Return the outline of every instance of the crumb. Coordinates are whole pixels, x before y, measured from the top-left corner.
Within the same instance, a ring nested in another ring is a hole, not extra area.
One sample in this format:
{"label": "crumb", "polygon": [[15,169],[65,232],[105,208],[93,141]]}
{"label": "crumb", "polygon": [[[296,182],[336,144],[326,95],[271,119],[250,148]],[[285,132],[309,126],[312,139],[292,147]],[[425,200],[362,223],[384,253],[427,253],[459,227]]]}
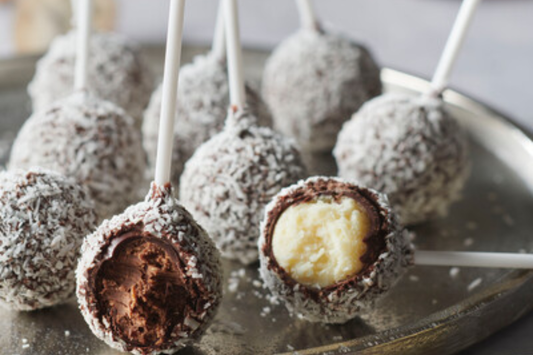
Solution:
{"label": "crumb", "polygon": [[24,338],[22,339],[22,343],[26,344],[27,342],[28,344],[28,339]]}
{"label": "crumb", "polygon": [[265,317],[271,313],[271,308],[269,307],[264,307],[261,312],[260,315],[263,317]]}
{"label": "crumb", "polygon": [[69,335],[71,334],[69,330],[66,330],[64,333],[65,336],[67,337],[71,336]]}
{"label": "crumb", "polygon": [[252,285],[257,288],[261,288],[262,287],[262,283],[261,282],[257,280],[253,280]]}
{"label": "crumb", "polygon": [[474,244],[474,239],[472,238],[466,238],[464,241],[464,246],[468,247]]}
{"label": "crumb", "polygon": [[23,350],[24,349],[26,349],[30,347],[30,344],[26,344],[28,343],[22,345]]}
{"label": "crumb", "polygon": [[438,300],[436,299],[432,299],[432,305],[434,305],[438,304]]}
{"label": "crumb", "polygon": [[410,281],[413,282],[417,282],[421,279],[418,276],[414,275],[410,275],[409,278]]}
{"label": "crumb", "polygon": [[290,351],[294,351],[295,349],[292,345],[288,344],[287,345],[287,349]]}
{"label": "crumb", "polygon": [[477,223],[476,223],[472,221],[471,221],[466,224],[466,228],[469,230],[477,230],[478,228],[478,227]]}
{"label": "crumb", "polygon": [[449,273],[450,277],[454,279],[459,275],[460,269],[461,268],[456,267],[452,267],[451,269],[450,267]]}
{"label": "crumb", "polygon": [[469,292],[473,290],[479,286],[482,283],[483,279],[481,278],[477,278],[468,285],[467,290]]}
{"label": "crumb", "polygon": [[341,341],[343,340],[343,336],[333,336],[333,341]]}

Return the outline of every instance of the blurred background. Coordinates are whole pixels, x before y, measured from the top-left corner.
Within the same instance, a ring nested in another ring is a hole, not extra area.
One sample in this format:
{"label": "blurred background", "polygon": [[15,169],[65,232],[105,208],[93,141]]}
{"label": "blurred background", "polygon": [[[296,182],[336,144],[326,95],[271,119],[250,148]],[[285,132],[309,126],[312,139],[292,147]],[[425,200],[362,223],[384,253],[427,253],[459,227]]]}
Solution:
{"label": "blurred background", "polygon": [[[481,5],[452,78],[452,86],[512,115],[521,123],[533,129],[533,111],[529,106],[533,93],[533,1],[523,0],[485,0]],[[427,77],[433,72],[461,1],[452,0],[316,0],[318,14],[330,27],[368,44],[382,65]],[[70,0],[0,0],[0,58],[20,53],[42,52],[55,35],[68,29],[70,22]],[[95,26],[102,29],[113,29],[143,43],[164,43],[168,1],[128,0],[96,0]],[[298,20],[294,1],[280,0],[241,0],[242,33],[244,45],[269,49],[297,28]],[[185,42],[208,44],[211,40],[216,14],[217,0],[194,0],[187,3]]]}
{"label": "blurred background", "polygon": [[[533,110],[530,105],[533,98],[533,0],[484,0],[479,9],[452,77],[451,86],[504,112],[533,132]],[[429,78],[433,73],[460,4],[460,0],[316,0],[317,13],[328,27],[367,44],[382,65]],[[68,30],[70,23],[70,0],[0,0],[0,59],[21,55],[43,53],[54,36]],[[163,44],[169,1],[143,0],[95,0],[97,7],[94,19],[96,28],[107,30],[114,30],[145,44]],[[241,29],[244,46],[270,49],[298,27],[299,22],[294,0],[242,0],[241,4]],[[533,328],[532,315],[469,350],[463,354],[493,354],[532,353],[533,341],[530,335]],[[187,3],[185,34],[185,43],[209,44],[212,39],[218,0],[192,0]]]}

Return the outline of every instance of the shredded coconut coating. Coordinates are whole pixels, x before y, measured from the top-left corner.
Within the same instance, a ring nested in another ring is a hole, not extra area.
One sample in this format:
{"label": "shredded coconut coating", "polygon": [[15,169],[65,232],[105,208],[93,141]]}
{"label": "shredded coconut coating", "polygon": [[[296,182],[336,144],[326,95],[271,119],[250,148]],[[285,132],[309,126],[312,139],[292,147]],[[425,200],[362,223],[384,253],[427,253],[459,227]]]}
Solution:
{"label": "shredded coconut coating", "polygon": [[[225,120],[228,114],[229,100],[229,89],[226,62],[213,54],[209,54],[196,57],[193,62],[182,67],[180,71],[177,110],[175,118],[175,139],[173,147],[172,164],[172,184],[177,187],[186,162],[200,145],[223,129]],[[153,95],[146,111],[143,126],[143,143],[148,156],[150,170],[153,171],[155,167],[159,123],[161,111],[162,89],[160,85]],[[250,87],[246,86],[248,109],[258,118],[260,126],[272,126],[272,119],[269,110],[258,94]]]}
{"label": "shredded coconut coating", "polygon": [[248,264],[258,260],[257,241],[259,235],[259,223],[265,206],[275,194],[283,188],[306,176],[306,170],[301,160],[299,152],[291,140],[265,127],[258,127],[254,116],[247,112],[238,112],[230,114],[224,130],[202,145],[187,163],[181,179],[180,196],[183,203],[206,229],[221,251],[224,257]]}
{"label": "shredded coconut coating", "polygon": [[[154,84],[154,79],[137,46],[130,42],[120,35],[112,33],[92,33],[90,43],[88,69],[88,89],[103,99],[113,102],[127,111],[136,121],[136,125],[140,128],[144,110],[149,100]],[[28,87],[28,92],[31,98],[33,106],[33,111],[39,111],[47,107],[54,102],[71,94],[74,88],[74,73],[76,50],[76,34],[74,30],[66,34],[56,37],[45,56],[38,61],[34,78]]]}
{"label": "shredded coconut coating", "polygon": [[126,112],[114,104],[99,99],[91,94],[81,91],[55,103],[46,110],[34,113],[24,124],[13,145],[9,165],[10,169],[18,168],[25,169],[38,166],[55,171],[74,178],[80,183],[87,186],[92,197],[95,201],[99,216],[103,218],[121,212],[130,204],[137,201],[137,192],[143,182],[146,163],[139,130],[134,127],[133,120]]}
{"label": "shredded coconut coating", "polygon": [[263,221],[261,223],[261,233],[258,244],[260,263],[260,274],[264,282],[274,296],[282,300],[289,311],[294,316],[301,317],[311,322],[332,323],[344,323],[354,318],[360,313],[373,307],[376,301],[394,285],[413,263],[413,252],[414,248],[411,242],[412,235],[398,224],[395,215],[391,212],[387,197],[373,190],[366,189],[376,197],[381,209],[381,213],[389,227],[389,232],[385,237],[385,249],[369,268],[369,272],[349,283],[339,283],[338,287],[332,286],[320,289],[312,296],[309,292],[310,287],[296,282],[294,287],[289,286],[280,274],[274,270],[270,256],[265,254],[266,232],[265,228],[271,211],[276,207],[280,200],[288,196],[293,196],[300,191],[307,189],[309,184],[322,180],[334,180],[343,183],[349,183],[339,178],[324,177],[318,176],[297,183],[280,191],[266,207]]}
{"label": "shredded coconut coating", "polygon": [[367,100],[381,93],[380,70],[367,49],[342,36],[306,29],[301,29],[282,42],[274,51],[266,63],[263,79],[262,94],[273,115],[275,128],[284,134],[295,138],[305,151],[325,151],[333,148],[342,125]]}
{"label": "shredded coconut coating", "polygon": [[84,237],[96,228],[96,215],[93,203],[85,189],[71,180],[59,174],[39,169],[33,169],[29,171],[0,172],[0,305],[8,309],[28,311],[56,305],[65,301],[74,295],[75,285],[75,269],[79,255],[79,249]]}
{"label": "shredded coconut coating", "polygon": [[[170,186],[158,187],[152,182],[151,190],[144,201],[130,207],[123,213],[103,222],[94,233],[86,237],[82,246],[82,255],[76,271],[77,285],[77,298],[82,315],[94,334],[113,348],[140,355],[172,354],[180,349],[198,340],[204,333],[215,316],[222,297],[222,269],[219,252],[209,237],[177,199],[173,198]],[[108,245],[112,242],[114,236],[120,236],[121,231],[127,231],[135,227],[141,227],[153,237],[165,239],[173,245],[187,270],[186,276],[193,279],[195,283],[209,291],[212,298],[194,313],[188,315],[177,334],[172,333],[173,343],[147,352],[145,349],[128,344],[122,339],[118,338],[108,322],[104,321],[98,313],[94,311],[94,305],[88,303],[88,290],[91,286],[87,276],[89,270],[99,267]]]}
{"label": "shredded coconut coating", "polygon": [[395,211],[404,225],[416,224],[446,214],[451,203],[460,198],[462,189],[469,175],[470,169],[467,138],[457,122],[444,108],[441,100],[424,96],[416,97],[393,94],[386,94],[365,104],[342,129],[334,153],[339,169],[339,175],[344,178],[352,179],[363,185],[387,194]]}

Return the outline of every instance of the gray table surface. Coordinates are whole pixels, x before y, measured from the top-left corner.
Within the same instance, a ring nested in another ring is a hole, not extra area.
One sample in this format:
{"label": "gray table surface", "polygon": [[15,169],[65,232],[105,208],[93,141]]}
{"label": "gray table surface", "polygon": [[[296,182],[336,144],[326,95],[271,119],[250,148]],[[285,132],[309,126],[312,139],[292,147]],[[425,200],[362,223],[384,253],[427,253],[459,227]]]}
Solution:
{"label": "gray table surface", "polygon": [[[451,86],[499,109],[533,132],[533,111],[531,107],[533,94],[533,1],[523,0],[485,0],[481,5],[459,59],[451,81]],[[461,1],[453,0],[316,0],[318,12],[330,29],[342,32],[367,44],[372,50],[382,65],[399,69],[425,77],[431,77]],[[283,0],[241,0],[241,24],[244,45],[270,48],[297,28],[298,22],[293,1]],[[117,30],[146,43],[162,41],[166,24],[164,20],[168,1],[150,2],[150,11],[146,11],[146,0],[117,0],[120,9]],[[533,354],[533,315],[529,315],[481,343],[463,352],[468,355],[491,354]],[[185,33],[186,41],[206,43],[211,39],[216,9],[215,0],[195,0],[188,2]],[[9,19],[8,10],[0,8],[0,40],[6,42],[6,32]],[[8,51],[0,45],[0,53]]]}

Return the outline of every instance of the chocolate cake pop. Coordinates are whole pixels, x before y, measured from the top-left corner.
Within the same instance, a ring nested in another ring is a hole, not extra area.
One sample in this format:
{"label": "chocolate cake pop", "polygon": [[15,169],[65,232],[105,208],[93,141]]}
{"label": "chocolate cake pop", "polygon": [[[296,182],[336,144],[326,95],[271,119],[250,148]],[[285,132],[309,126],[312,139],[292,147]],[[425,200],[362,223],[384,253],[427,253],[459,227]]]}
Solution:
{"label": "chocolate cake pop", "polygon": [[275,128],[284,134],[295,138],[304,151],[326,151],[332,149],[342,125],[367,100],[381,93],[380,69],[366,48],[342,36],[326,32],[315,22],[308,26],[303,20],[302,28],[281,43],[274,51],[266,63],[263,78],[262,95],[272,112]]}
{"label": "chocolate cake pop", "polygon": [[74,271],[83,237],[94,230],[96,223],[96,216],[93,203],[85,189],[66,177],[53,172],[36,169],[32,169],[28,171],[0,172],[0,305],[8,309],[29,311],[62,303],[74,295],[75,285]]}
{"label": "chocolate cake pop", "polygon": [[247,264],[257,261],[257,241],[259,224],[264,207],[273,196],[283,188],[306,176],[305,170],[298,151],[291,141],[266,127],[258,127],[254,116],[245,111],[230,112],[225,129],[200,147],[186,165],[181,180],[180,189],[180,198],[183,203],[206,229],[221,251],[223,256]]}
{"label": "chocolate cake pop", "polygon": [[138,354],[170,354],[195,341],[201,336],[216,313],[222,294],[222,272],[219,253],[205,232],[172,195],[170,185],[159,187],[152,183],[152,188],[145,201],[130,207],[122,214],[105,221],[94,233],[86,238],[82,248],[82,256],[77,271],[77,294],[81,312],[94,334],[113,348]]}
{"label": "chocolate cake pop", "polygon": [[86,238],[82,248],[82,256],[77,271],[77,291],[78,301],[84,318],[95,335],[116,349],[144,355],[171,354],[200,338],[214,317],[222,296],[222,271],[219,254],[213,242],[191,216],[173,196],[170,182],[171,160],[181,49],[185,0],[171,0],[165,64],[161,121],[155,179],[145,201],[130,207],[123,213],[103,222],[96,232]]}
{"label": "chocolate cake pop", "polygon": [[343,323],[353,318],[361,311],[372,306],[379,296],[392,287],[412,262],[412,246],[407,232],[399,226],[385,196],[373,190],[357,186],[337,178],[313,177],[282,190],[266,207],[264,220],[261,225],[261,235],[259,240],[260,274],[271,292],[282,299],[290,311],[312,322]]}
{"label": "chocolate cake pop", "polygon": [[468,147],[465,135],[458,124],[445,109],[441,100],[427,96],[415,97],[403,95],[387,94],[370,101],[364,105],[342,129],[334,153],[341,177],[352,179],[363,185],[387,194],[393,207],[403,224],[416,224],[446,213],[449,205],[460,198],[461,192],[469,173]]}
{"label": "chocolate cake pop", "polygon": [[467,31],[480,0],[464,0],[428,91],[419,96],[411,96],[387,94],[369,101],[344,126],[340,134],[334,153],[341,177],[352,179],[388,195],[392,205],[398,214],[403,224],[416,224],[447,213],[449,205],[460,198],[460,194],[469,174],[469,162],[467,140],[460,126],[446,110],[440,97],[445,88]]}
{"label": "chocolate cake pop", "polygon": [[[91,36],[90,47],[89,76],[87,86],[95,95],[112,102],[126,110],[135,120],[136,126],[140,128],[144,110],[148,103],[153,87],[153,76],[136,46],[117,34],[111,33],[95,33]],[[37,64],[35,76],[27,88],[32,101],[34,111],[41,111],[58,99],[64,98],[73,92],[74,84],[74,65],[76,53],[76,31],[72,31],[64,35],[58,36],[52,43],[47,53]]]}
{"label": "chocolate cake pop", "polygon": [[[223,11],[219,10],[219,14],[212,49],[208,54],[196,57],[192,63],[184,65],[180,71],[180,82],[178,90],[178,104],[175,118],[176,123],[174,151],[172,157],[172,182],[174,186],[179,186],[179,180],[186,162],[200,145],[222,130],[229,105],[229,93],[224,30]],[[161,107],[162,91],[160,86],[154,93],[145,114],[143,125],[143,142],[148,155],[148,161],[151,168],[155,166],[155,156],[157,145],[157,136]],[[250,86],[246,86],[246,93],[248,101],[248,107],[253,115],[258,117],[260,126],[272,126],[272,120],[269,110],[258,94]]]}
{"label": "chocolate cake pop", "polygon": [[137,191],[144,180],[145,158],[140,133],[134,126],[133,119],[123,110],[110,102],[104,101],[84,91],[79,91],[53,104],[47,109],[34,113],[25,123],[14,141],[9,164],[10,169],[26,169],[34,166],[38,166],[59,172],[67,176],[75,178],[78,182],[88,187],[91,197],[95,200],[98,213],[101,217],[107,217],[122,210],[131,203],[138,200]]}

